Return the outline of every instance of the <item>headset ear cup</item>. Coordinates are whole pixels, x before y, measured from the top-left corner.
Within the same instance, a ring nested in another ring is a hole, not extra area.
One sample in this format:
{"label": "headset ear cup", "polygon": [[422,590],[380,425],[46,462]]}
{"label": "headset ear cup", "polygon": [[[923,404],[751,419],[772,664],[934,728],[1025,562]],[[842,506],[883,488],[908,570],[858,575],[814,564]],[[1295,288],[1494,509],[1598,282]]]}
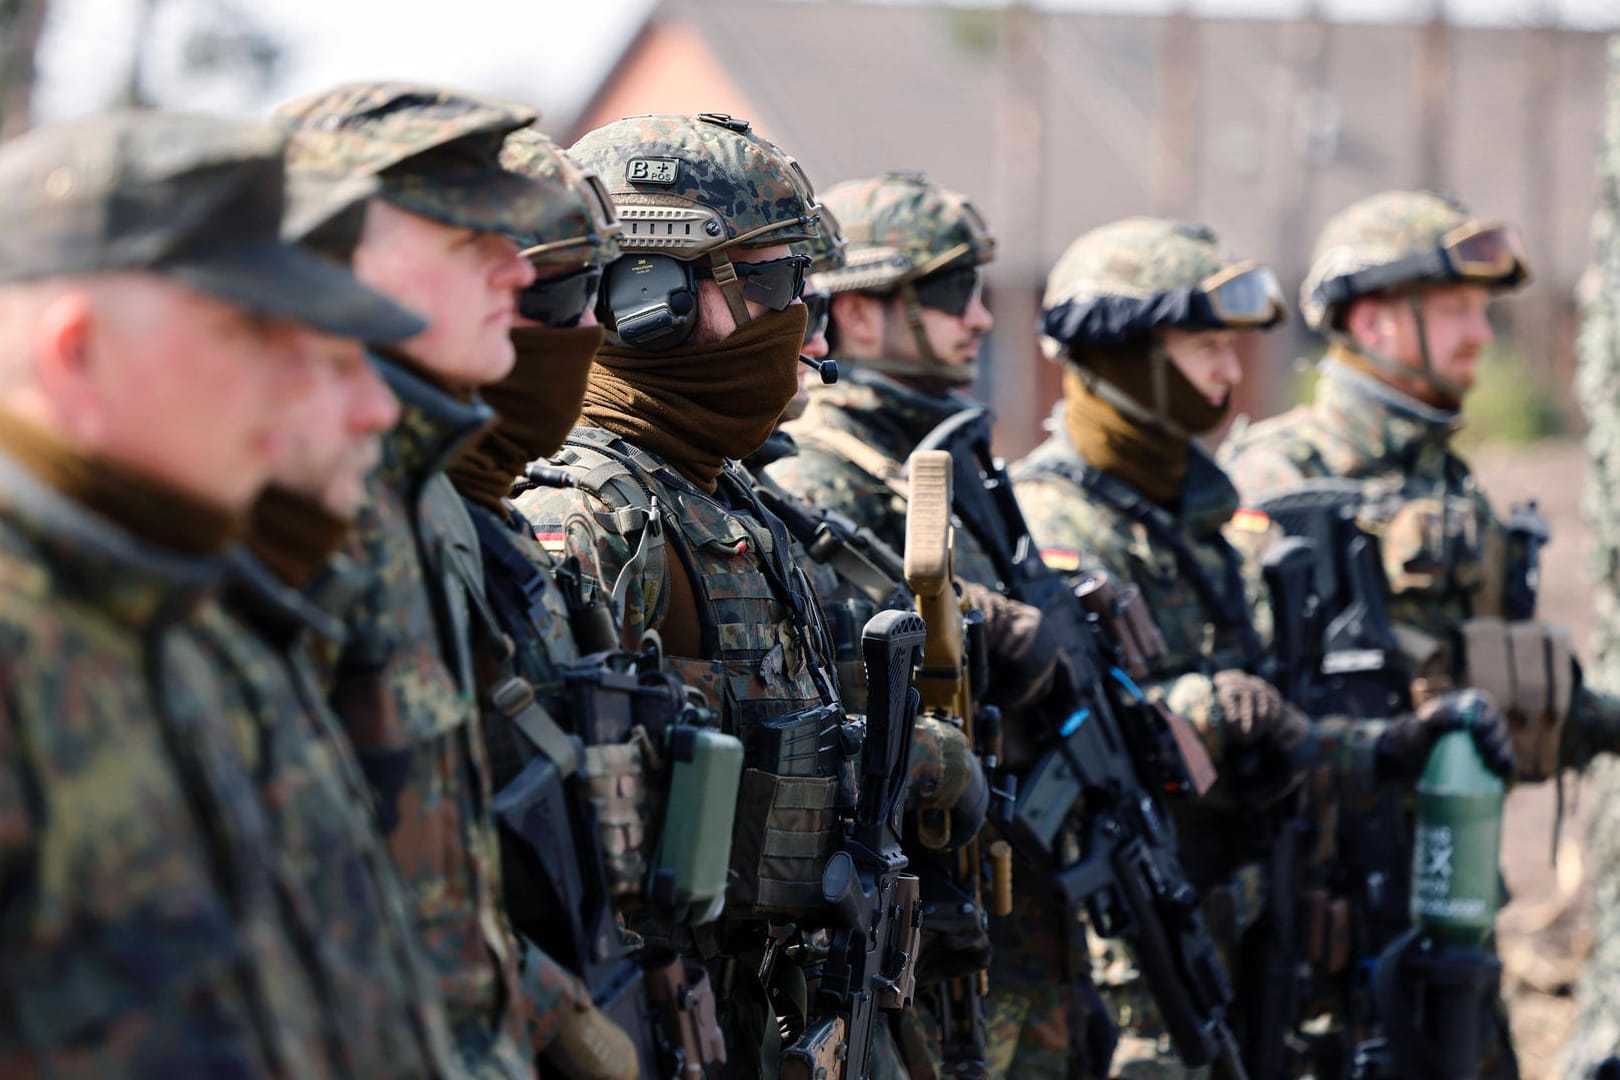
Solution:
{"label": "headset ear cup", "polygon": [[657,351],[677,347],[689,339],[697,323],[699,309],[693,265],[666,255],[632,252],[622,256],[607,268],[600,296],[598,318],[619,344],[646,351]]}

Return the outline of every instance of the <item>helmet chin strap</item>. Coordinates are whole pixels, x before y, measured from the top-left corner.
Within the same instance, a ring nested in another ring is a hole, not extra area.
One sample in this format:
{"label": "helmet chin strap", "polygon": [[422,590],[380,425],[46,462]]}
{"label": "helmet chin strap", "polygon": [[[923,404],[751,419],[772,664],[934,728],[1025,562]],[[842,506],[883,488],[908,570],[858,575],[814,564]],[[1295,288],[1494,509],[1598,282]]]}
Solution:
{"label": "helmet chin strap", "polygon": [[1415,379],[1433,391],[1439,400],[1436,406],[1452,411],[1459,410],[1467,389],[1454,381],[1439,374],[1434,368],[1420,296],[1412,293],[1406,300],[1414,320],[1421,361],[1421,367],[1402,363],[1385,353],[1371,348],[1357,341],[1344,331],[1334,331],[1328,335],[1330,340],[1363,359],[1380,372],[1394,379]]}
{"label": "helmet chin strap", "polygon": [[901,285],[899,290],[903,313],[918,353],[917,359],[903,359],[891,357],[864,359],[857,362],[860,367],[896,378],[922,380],[952,389],[970,386],[977,377],[977,361],[964,365],[948,365],[939,359],[928,338],[923,318],[922,307],[911,284],[907,282]]}
{"label": "helmet chin strap", "polygon": [[1098,375],[1092,369],[1076,364],[1074,366],[1087,390],[1135,423],[1158,430],[1176,439],[1188,441],[1193,437],[1185,428],[1171,419],[1168,413],[1168,371],[1169,359],[1161,345],[1155,344],[1150,351],[1149,360],[1151,367],[1155,408],[1146,407],[1114,384]]}
{"label": "helmet chin strap", "polygon": [[707,255],[713,278],[723,294],[738,329],[747,325],[753,320],[743,295],[740,279],[729,257],[724,250],[714,250]]}

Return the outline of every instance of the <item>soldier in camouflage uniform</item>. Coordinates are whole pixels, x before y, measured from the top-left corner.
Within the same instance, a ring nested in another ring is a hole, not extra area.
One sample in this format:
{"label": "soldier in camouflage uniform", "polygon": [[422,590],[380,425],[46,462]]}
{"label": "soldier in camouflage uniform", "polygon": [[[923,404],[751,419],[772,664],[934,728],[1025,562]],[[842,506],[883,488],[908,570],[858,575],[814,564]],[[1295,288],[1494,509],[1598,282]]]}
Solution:
{"label": "soldier in camouflage uniform", "polygon": [[[1255,673],[1263,669],[1262,636],[1251,622],[1241,554],[1223,535],[1238,505],[1235,488],[1193,438],[1217,427],[1241,378],[1240,334],[1271,328],[1286,317],[1280,290],[1268,267],[1230,257],[1203,226],[1133,217],[1089,232],[1069,246],[1049,276],[1043,307],[1044,349],[1064,366],[1064,396],[1048,425],[1052,435],[1011,471],[1032,533],[1049,565],[1076,578],[1101,569],[1120,584],[1138,587],[1168,646],[1143,688],[1195,724],[1216,763],[1232,768],[1243,755],[1286,762],[1307,736],[1308,721]],[[1263,895],[1253,789],[1274,779],[1245,772],[1243,785],[1229,778],[1202,801],[1175,804],[1183,860],[1205,897],[1206,918],[1231,962],[1239,941],[1258,919]],[[1385,723],[1319,720],[1314,733],[1343,768],[1342,782],[1360,791],[1379,780],[1414,776],[1435,737],[1456,718],[1437,703],[1423,715]],[[1179,1075],[1183,1072],[1125,947],[1092,941],[1096,973],[1127,1032],[1115,1056],[1118,1075]]]}
{"label": "soldier in camouflage uniform", "polygon": [[1535,547],[1545,540],[1545,525],[1533,511],[1499,519],[1468,465],[1450,446],[1479,356],[1493,338],[1486,311],[1492,295],[1527,282],[1530,271],[1513,227],[1478,221],[1455,199],[1429,192],[1387,192],[1355,203],[1329,221],[1320,238],[1300,296],[1304,317],[1331,342],[1312,403],[1234,434],[1221,453],[1244,499],[1252,502],[1320,477],[1354,479],[1364,490],[1358,523],[1378,540],[1398,636],[1414,671],[1431,686],[1470,685],[1492,692],[1510,719],[1519,779],[1544,780],[1562,767],[1582,768],[1595,754],[1615,747],[1620,714],[1613,700],[1582,687],[1565,630],[1535,621]]}
{"label": "soldier in camouflage uniform", "polygon": [[[795,392],[806,311],[798,299],[809,259],[788,246],[817,236],[818,203],[798,164],[738,119],[708,112],[696,117],[654,116],[625,119],[588,134],[569,151],[579,165],[603,177],[624,227],[625,255],[610,267],[603,288],[609,335],[586,386],[582,425],[552,460],[577,480],[577,488],[534,488],[516,501],[549,546],[577,558],[609,585],[627,643],[657,631],[672,672],[704,691],[726,729],[751,745],[765,722],[837,724],[843,713],[826,626],[782,524],[762,506],[737,460],[760,448]],[[721,1005],[731,1076],[775,1076],[781,1049],[810,1023],[797,964],[779,944],[823,924],[820,873],[839,838],[838,779],[819,756],[804,775],[765,760],[743,772],[725,911],[719,922],[689,929],[649,919],[637,922],[650,943],[671,946],[706,963]],[[772,919],[788,937],[766,935]]]}
{"label": "soldier in camouflage uniform", "polygon": [[[444,1008],[411,922],[408,901],[371,812],[370,794],[342,727],[324,699],[306,647],[311,637],[335,638],[342,632],[302,597],[301,586],[333,554],[358,503],[380,436],[398,419],[398,406],[358,339],[310,333],[305,344],[313,354],[315,389],[287,427],[287,452],[255,511],[248,542],[265,557],[234,551],[224,605],[201,614],[194,637],[229,686],[223,717],[234,726],[243,760],[259,782],[289,876],[304,888],[293,909],[304,919],[307,939],[334,974],[332,992],[323,1004],[354,1074],[428,1077],[456,1071]],[[295,184],[285,234],[346,263],[360,232],[374,183]],[[420,319],[378,298],[371,341],[383,343],[410,338],[426,327]]]}
{"label": "soldier in camouflage uniform", "polygon": [[[617,637],[610,619],[587,617],[587,610],[606,607],[600,583],[584,574],[576,560],[555,560],[537,541],[532,527],[506,498],[529,462],[554,455],[577,420],[592,359],[603,338],[593,312],[603,268],[619,254],[619,225],[597,177],[582,170],[548,138],[530,126],[508,135],[501,152],[505,167],[554,188],[543,216],[506,232],[537,272],[535,280],[520,293],[511,338],[517,360],[510,374],[481,392],[499,419],[448,471],[474,525],[465,545],[481,552],[487,606],[474,613],[485,634],[509,635],[515,649],[505,670],[531,687],[541,708],[524,721],[491,713],[484,734],[496,791],[506,787],[531,760],[556,748],[535,744],[530,723],[583,737],[585,726],[564,692],[564,669],[589,654],[617,648]],[[638,1062],[631,1038],[592,1006],[591,989],[581,978],[585,964],[609,960],[606,951],[576,957],[570,918],[546,899],[560,885],[547,881],[543,863],[520,839],[502,829],[502,860],[508,911],[523,938],[572,967],[559,997],[542,986],[530,1037],[558,1071],[567,1076],[630,1076],[659,1067],[655,1061]],[[597,919],[612,927],[611,903],[616,882],[607,882],[610,895],[598,895],[591,870],[614,865],[611,854],[591,841],[591,851],[580,856],[587,895],[566,898],[565,905],[583,911],[586,933]],[[557,767],[591,773],[606,755],[592,747],[580,763],[565,750]],[[610,842],[624,826],[615,806],[600,808]],[[584,843],[590,824],[565,820],[552,824]],[[639,1012],[649,1012],[640,984],[625,992],[640,998]]]}
{"label": "soldier in camouflage uniform", "polygon": [[[933,428],[974,403],[960,391],[973,381],[979,343],[994,321],[982,301],[979,268],[994,256],[995,242],[970,201],[913,173],[893,173],[834,186],[826,197],[849,239],[844,267],[816,275],[815,284],[832,294],[829,336],[841,372],[838,385],[812,386],[803,417],[785,426],[800,450],[766,468],[767,477],[811,505],[835,510],[869,528],[884,544],[903,547],[906,503],[902,472],[906,458]],[[1019,870],[1013,917],[991,926],[995,949],[989,1005],[991,1071],[1022,1073],[1042,1067],[1063,1074],[1072,1060],[1101,1057],[1099,1036],[1107,1021],[1093,1011],[1079,957],[1066,955],[1071,927],[1044,901],[1045,887]],[[1001,595],[995,568],[971,532],[955,530],[954,564],[970,604],[984,613],[993,666],[987,699],[1009,712],[1009,740],[1019,731],[1018,714],[1050,690],[1061,651],[1046,639],[1038,612]],[[1060,972],[1079,971],[1080,982],[1069,984]]]}
{"label": "soldier in camouflage uniform", "polygon": [[[345,1076],[385,1058],[410,1075],[436,1074],[426,1046],[402,1031],[389,1054],[347,1045],[337,995],[384,993],[402,1023],[408,1013],[391,957],[341,957],[349,942],[324,940],[343,923],[316,924],[316,887],[299,863],[334,851],[287,828],[295,817],[273,802],[284,779],[303,807],[309,773],[241,755],[230,688],[203,647],[239,519],[276,468],[313,385],[305,323],[341,337],[392,336],[416,325],[337,267],[277,239],[283,204],[282,136],[259,124],[151,113],[119,113],[23,135],[0,149],[5,224],[0,259],[0,693],[0,859],[3,863],[0,1074],[69,1076]],[[363,853],[369,832],[348,791],[332,789],[360,832],[353,850]],[[371,899],[387,901],[387,878],[376,876]]]}
{"label": "soldier in camouflage uniform", "polygon": [[490,780],[483,743],[470,631],[471,586],[458,575],[447,548],[466,527],[466,511],[441,469],[493,418],[473,389],[504,377],[515,360],[508,335],[517,292],[535,275],[504,232],[541,216],[550,188],[504,169],[497,159],[504,136],[535,119],[521,107],[413,84],[347,85],[281,106],[276,117],[292,134],[290,165],[299,174],[375,177],[380,184],[353,259],[360,278],[429,319],[428,330],[385,352],[382,368],[401,404],[401,420],[387,438],[343,553],[364,572],[359,589],[322,588],[343,580],[316,581],[311,594],[341,618],[347,635],[340,653],[328,659],[330,695],[370,782],[383,828],[410,895],[416,924],[444,994],[458,1051],[468,1068],[481,1075],[526,1077],[535,1071],[525,1023],[530,1001],[519,985],[519,946],[502,909]]}

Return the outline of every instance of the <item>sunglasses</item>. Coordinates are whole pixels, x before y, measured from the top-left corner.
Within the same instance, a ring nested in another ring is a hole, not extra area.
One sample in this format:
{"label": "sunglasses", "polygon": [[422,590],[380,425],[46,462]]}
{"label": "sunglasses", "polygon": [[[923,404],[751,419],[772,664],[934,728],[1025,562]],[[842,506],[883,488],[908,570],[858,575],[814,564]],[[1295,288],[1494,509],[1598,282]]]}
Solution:
{"label": "sunglasses", "polygon": [[802,294],[803,302],[808,311],[808,321],[804,339],[805,344],[826,333],[830,317],[831,294],[822,292]]}
{"label": "sunglasses", "polygon": [[569,273],[536,281],[518,293],[518,311],[524,317],[548,326],[561,328],[577,326],[584,313],[595,305],[602,280],[602,268],[593,266],[588,266]]}
{"label": "sunglasses", "polygon": [[[742,284],[742,294],[745,299],[754,301],[773,311],[782,311],[803,295],[806,277],[812,260],[806,255],[791,255],[783,258],[753,263],[733,262],[732,266]],[[705,264],[693,266],[694,277],[713,277],[712,269]]]}
{"label": "sunglasses", "polygon": [[916,280],[912,286],[919,304],[958,318],[964,315],[973,302],[982,298],[982,278],[977,267],[966,267],[939,271]]}

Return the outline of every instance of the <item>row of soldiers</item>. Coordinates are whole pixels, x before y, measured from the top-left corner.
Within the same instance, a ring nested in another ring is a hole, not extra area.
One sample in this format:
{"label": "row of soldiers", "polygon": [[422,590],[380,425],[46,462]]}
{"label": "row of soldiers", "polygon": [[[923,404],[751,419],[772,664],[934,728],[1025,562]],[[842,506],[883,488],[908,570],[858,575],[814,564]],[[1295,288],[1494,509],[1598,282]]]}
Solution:
{"label": "row of soldiers", "polygon": [[[1504,529],[1449,441],[1489,331],[1488,298],[1530,274],[1514,233],[1427,192],[1381,195],[1344,211],[1325,231],[1304,294],[1305,318],[1333,341],[1313,405],[1236,435],[1220,468],[1195,440],[1225,419],[1243,334],[1276,326],[1287,308],[1269,269],[1231,256],[1200,226],[1136,218],[1082,235],[1051,273],[1041,331],[1065,383],[1049,441],[1009,473],[988,453],[988,421],[965,393],[991,320],[980,278],[995,241],[970,201],[912,173],[844,183],[818,197],[798,163],[739,119],[720,113],[623,119],[559,149],[520,105],[417,85],[367,82],[284,104],[270,123],[124,112],[35,131],[0,148],[0,411],[0,1075],[759,1077],[1181,1075],[1192,1065],[1272,1076],[1351,1065],[1375,1023],[1332,1002],[1245,1018],[1252,955],[1279,944],[1277,874],[1253,842],[1277,823],[1384,800],[1400,809],[1438,738],[1464,730],[1496,773],[1539,780],[1613,745],[1614,703],[1583,687],[1562,632],[1534,621],[1536,522]],[[1354,525],[1374,539],[1401,664],[1420,692],[1375,710],[1303,709],[1274,680],[1271,614],[1252,571],[1282,528],[1252,503],[1321,476],[1351,481]],[[1072,870],[1120,834],[1157,844],[1148,912],[1214,953],[1181,969],[1215,1049],[1196,1060],[1140,925],[1110,920],[1124,866],[1083,887]],[[1141,806],[1099,828],[1109,787],[1074,749],[1111,711],[1172,739],[1181,781],[1138,783]],[[1106,583],[1119,599],[1101,616],[1064,621],[1064,606]],[[1369,942],[1350,959],[1303,955],[1286,972],[1360,970]],[[1504,1026],[1485,1055],[1505,1076],[1514,1066]]]}

